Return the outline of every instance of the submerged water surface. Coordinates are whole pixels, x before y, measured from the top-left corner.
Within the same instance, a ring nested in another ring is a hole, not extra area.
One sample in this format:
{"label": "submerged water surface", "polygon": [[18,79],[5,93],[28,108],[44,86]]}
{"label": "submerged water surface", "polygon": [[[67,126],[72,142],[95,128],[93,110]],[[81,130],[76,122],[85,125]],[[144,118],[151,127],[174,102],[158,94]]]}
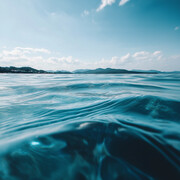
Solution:
{"label": "submerged water surface", "polygon": [[0,180],[137,180],[141,179],[174,180],[180,180],[180,74],[129,75],[131,74],[119,75],[48,75],[34,74],[30,75],[20,74],[0,74]]}

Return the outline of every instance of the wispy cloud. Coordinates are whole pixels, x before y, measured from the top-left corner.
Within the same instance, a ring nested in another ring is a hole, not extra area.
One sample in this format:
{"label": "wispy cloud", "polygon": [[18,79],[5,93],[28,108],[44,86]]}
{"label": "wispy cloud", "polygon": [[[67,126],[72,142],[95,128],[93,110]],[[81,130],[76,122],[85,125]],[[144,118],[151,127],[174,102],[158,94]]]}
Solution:
{"label": "wispy cloud", "polygon": [[124,5],[131,0],[121,0],[119,4],[119,6],[123,6]]}
{"label": "wispy cloud", "polygon": [[41,48],[40,49],[36,48],[32,48],[16,47],[17,48],[3,50],[0,53],[0,66],[18,66],[16,67],[28,66],[39,69],[50,70],[62,70],[62,69],[66,70],[70,70],[75,69],[80,65],[79,60],[74,58],[71,56],[61,56],[63,57],[56,56],[51,52],[49,50]]}
{"label": "wispy cloud", "polygon": [[140,69],[144,66],[145,67],[147,67],[147,64],[151,64],[153,63],[155,64],[162,59],[162,52],[160,51],[156,51],[152,53],[151,52],[143,51],[139,51],[141,52],[136,52],[133,54],[127,53],[126,55],[119,57],[115,56],[108,60],[103,59],[98,63],[99,67],[104,67],[104,68],[108,67],[115,68],[125,68],[129,69],[129,67]]}
{"label": "wispy cloud", "polygon": [[4,56],[18,56],[16,57],[27,54],[32,54],[41,53],[50,54],[50,51],[46,49],[42,48],[29,48],[17,47],[11,50],[3,50],[2,53]]}
{"label": "wispy cloud", "polygon": [[149,52],[147,51],[139,51],[141,52],[136,52],[132,54],[131,53],[127,53],[126,55],[120,57],[116,56],[113,57],[109,59],[104,59],[104,57],[101,61],[97,61],[95,66],[94,67],[94,68],[98,67],[105,68],[109,67],[112,68],[129,69],[129,70],[133,69],[146,70],[152,70],[150,69],[165,71],[172,71],[176,70],[178,71],[180,67],[180,55],[174,56],[166,56],[160,51]]}
{"label": "wispy cloud", "polygon": [[180,29],[179,25],[178,27],[177,25],[174,29],[176,31]]}
{"label": "wispy cloud", "polygon": [[[101,5],[97,8],[96,12],[97,10],[97,12],[100,11],[106,7],[106,6],[111,5],[117,1],[115,0],[101,0]],[[131,0],[120,0],[119,5],[119,6],[123,6],[124,5]]]}
{"label": "wispy cloud", "polygon": [[3,49],[0,53],[0,66],[18,66],[16,67],[29,66],[37,69],[52,70],[66,70],[85,69],[106,68],[110,67],[110,68],[133,69],[141,69],[148,70],[146,69],[169,70],[179,70],[180,66],[180,55],[174,56],[167,56],[165,57],[161,51],[147,52],[149,51],[141,51],[133,53],[128,53],[122,56],[113,56],[108,59],[104,58],[91,62],[86,61],[75,58],[71,56],[59,56],[55,53],[51,52],[46,49],[27,48],[18,47],[8,50]]}
{"label": "wispy cloud", "polygon": [[116,0],[101,0],[101,5],[97,8],[96,12],[97,10],[97,12],[105,8],[106,6],[111,5],[114,3],[115,3]]}
{"label": "wispy cloud", "polygon": [[91,13],[87,10],[84,10],[82,14],[82,16],[87,16]]}

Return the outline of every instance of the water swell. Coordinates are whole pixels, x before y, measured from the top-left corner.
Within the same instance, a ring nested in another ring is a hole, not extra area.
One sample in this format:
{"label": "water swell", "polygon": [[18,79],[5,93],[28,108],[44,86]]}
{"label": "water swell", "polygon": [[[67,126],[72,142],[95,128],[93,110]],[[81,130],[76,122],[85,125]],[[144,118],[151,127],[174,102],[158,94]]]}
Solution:
{"label": "water swell", "polygon": [[122,103],[124,106],[125,111],[130,112],[136,113],[144,115],[148,115],[154,118],[160,119],[164,119],[172,121],[175,120],[179,121],[180,119],[180,115],[179,111],[180,107],[180,101],[171,100],[153,96],[139,96],[141,97],[132,98],[124,100]]}
{"label": "water swell", "polygon": [[[81,75],[31,75],[23,76],[14,74],[13,79],[9,74],[0,79],[2,87],[0,89],[0,180],[22,180],[26,179],[33,180],[49,179],[56,180],[92,180],[149,179],[167,180],[171,179],[175,180],[180,178],[180,118],[179,75],[167,75],[167,80],[165,75],[108,75],[108,77],[104,75],[88,75],[86,78]],[[9,81],[8,85],[4,80]]]}
{"label": "water swell", "polygon": [[[74,120],[72,121],[80,120],[84,120],[90,118],[94,120],[97,118],[105,116],[105,115],[109,117],[115,115],[123,116],[127,118],[131,118],[135,113],[137,117],[141,115],[144,119],[146,116],[146,121],[151,118],[160,120],[179,121],[180,119],[179,108],[180,110],[180,102],[176,101],[153,96],[135,96],[137,97],[132,97],[116,99],[110,99],[105,101],[101,101],[96,103],[93,103],[87,106],[75,108],[60,108],[55,109],[54,107],[48,107],[39,109],[38,104],[35,109],[35,105],[16,105],[16,107],[8,108],[8,112],[15,116],[17,111],[21,114],[27,113],[31,114],[25,116],[25,121],[19,122],[18,123],[14,122],[13,129],[10,131],[15,131],[19,132],[23,130],[40,127],[51,124],[52,125],[57,124],[55,123],[59,124],[64,121]],[[111,122],[111,118],[104,120]],[[1,117],[3,117],[3,111],[1,111]],[[7,110],[6,108],[4,114]]]}

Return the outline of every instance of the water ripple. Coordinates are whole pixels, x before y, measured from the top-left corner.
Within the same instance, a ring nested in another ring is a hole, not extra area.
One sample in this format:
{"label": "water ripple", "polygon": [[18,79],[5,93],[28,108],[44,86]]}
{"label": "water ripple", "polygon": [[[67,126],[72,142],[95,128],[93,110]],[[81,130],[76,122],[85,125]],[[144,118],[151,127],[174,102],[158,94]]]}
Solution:
{"label": "water ripple", "polygon": [[33,180],[58,180],[94,180],[145,179],[180,180],[180,98],[179,94],[180,90],[180,74],[175,74],[119,75],[38,75],[2,74],[0,77],[0,148],[0,179],[5,180],[22,180],[26,179]]}

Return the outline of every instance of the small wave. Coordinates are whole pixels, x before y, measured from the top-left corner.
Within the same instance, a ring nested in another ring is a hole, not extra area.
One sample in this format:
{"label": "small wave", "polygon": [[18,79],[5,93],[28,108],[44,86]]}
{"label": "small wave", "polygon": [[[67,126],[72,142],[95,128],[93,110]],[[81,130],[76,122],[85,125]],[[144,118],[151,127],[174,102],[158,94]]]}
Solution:
{"label": "small wave", "polygon": [[65,85],[63,87],[63,85],[51,87],[47,90],[54,91],[65,91],[63,90],[71,91],[75,90],[92,89],[96,89],[103,88],[101,89],[108,88],[121,88],[125,87],[123,88],[130,87],[146,89],[167,89],[165,88],[160,86],[148,85],[139,84],[125,83],[109,83],[105,82],[107,83],[81,83],[77,84]]}
{"label": "small wave", "polygon": [[122,103],[126,112],[131,112],[145,115],[149,115],[154,118],[171,120],[175,120],[179,121],[180,119],[179,108],[180,110],[180,102],[162,98],[153,96],[139,96],[141,97],[132,98],[124,100]]}
{"label": "small wave", "polygon": [[1,100],[0,105],[0,180],[22,180],[26,179],[33,180],[96,180],[145,179],[180,180],[180,136],[179,132],[180,126],[180,99],[179,94],[180,90],[179,75],[164,74],[134,75],[65,75],[7,75],[0,77],[1,88],[0,93]]}

